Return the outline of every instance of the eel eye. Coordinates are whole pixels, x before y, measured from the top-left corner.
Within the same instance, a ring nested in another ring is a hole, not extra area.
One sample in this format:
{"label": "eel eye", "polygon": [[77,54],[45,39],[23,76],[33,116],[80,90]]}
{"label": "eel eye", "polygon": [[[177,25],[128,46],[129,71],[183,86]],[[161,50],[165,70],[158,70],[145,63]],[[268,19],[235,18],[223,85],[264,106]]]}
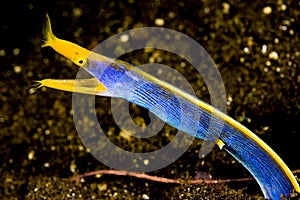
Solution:
{"label": "eel eye", "polygon": [[76,63],[81,66],[85,64],[86,63],[86,59],[81,57],[80,59],[80,57],[76,59]]}

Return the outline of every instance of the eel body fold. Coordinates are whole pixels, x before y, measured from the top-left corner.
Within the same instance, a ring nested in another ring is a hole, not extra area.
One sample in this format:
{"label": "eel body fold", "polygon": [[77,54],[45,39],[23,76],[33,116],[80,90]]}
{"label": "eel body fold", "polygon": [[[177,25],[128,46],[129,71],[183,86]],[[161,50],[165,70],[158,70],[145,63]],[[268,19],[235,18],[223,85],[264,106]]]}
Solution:
{"label": "eel body fold", "polygon": [[[74,88],[75,80],[65,80],[65,81],[46,79],[38,82],[43,86],[74,92],[78,92],[89,94],[122,98],[143,107],[147,109],[172,126],[186,133],[204,140],[208,136],[214,137],[217,132],[221,133],[216,143],[231,154],[235,158],[252,174],[260,186],[265,197],[271,199],[280,199],[282,196],[288,198],[293,191],[300,192],[300,188],[296,179],[288,167],[276,153],[264,142],[252,132],[244,126],[227,115],[219,111],[215,108],[196,97],[185,92],[175,87],[170,84],[160,80],[132,65],[122,61],[109,58],[88,50],[68,41],[59,39],[53,35],[51,28],[50,20],[48,15],[46,15],[43,32],[44,46],[50,46],[56,51],[69,59],[77,65],[83,68],[93,76],[97,84],[91,84],[91,79],[83,80]],[[217,122],[215,127],[209,129],[211,119]]]}

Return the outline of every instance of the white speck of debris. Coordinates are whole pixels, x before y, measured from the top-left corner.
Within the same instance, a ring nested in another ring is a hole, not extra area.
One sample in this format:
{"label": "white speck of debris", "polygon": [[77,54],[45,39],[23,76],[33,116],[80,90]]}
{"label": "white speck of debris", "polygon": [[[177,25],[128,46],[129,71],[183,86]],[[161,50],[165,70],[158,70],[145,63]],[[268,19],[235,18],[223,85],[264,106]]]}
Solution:
{"label": "white speck of debris", "polygon": [[22,71],[22,67],[18,65],[14,67],[14,72],[16,73],[20,73]]}
{"label": "white speck of debris", "polygon": [[71,163],[70,167],[70,171],[73,172],[75,172],[77,167],[76,166],[74,163]]}
{"label": "white speck of debris", "polygon": [[155,19],[155,24],[159,26],[163,26],[164,24],[164,20],[162,18],[159,18]]}
{"label": "white speck of debris", "polygon": [[280,72],[281,70],[278,66],[276,69],[277,72]]}
{"label": "white speck of debris", "polygon": [[[36,89],[37,88],[30,88],[28,91],[29,94],[31,94],[35,93]],[[0,121],[1,123],[1,119]]]}
{"label": "white speck of debris", "polygon": [[272,10],[273,9],[269,6],[268,6],[264,8],[263,9],[263,13],[267,15],[271,14]]}
{"label": "white speck of debris", "polygon": [[45,130],[45,134],[48,135],[50,134],[50,130],[46,129],[48,130]]}
{"label": "white speck of debris", "polygon": [[269,54],[269,58],[272,59],[277,60],[278,58],[278,53],[274,51],[273,51]]}
{"label": "white speck of debris", "polygon": [[150,198],[147,194],[143,194],[142,197],[143,200],[149,200]]}
{"label": "white speck of debris", "polygon": [[204,10],[205,13],[209,13],[210,9],[207,7],[205,7]]}
{"label": "white speck of debris", "polygon": [[168,12],[168,16],[169,18],[173,18],[177,15],[173,12]]}
{"label": "white speck of debris", "polygon": [[228,96],[226,104],[229,105],[230,105],[233,100],[234,99],[230,96]]}
{"label": "white speck of debris", "polygon": [[263,128],[264,132],[265,131],[269,130],[269,128],[270,127],[266,126],[264,127]]}
{"label": "white speck of debris", "polygon": [[32,149],[28,154],[28,159],[31,160],[35,157],[34,156],[35,153]]}
{"label": "white speck of debris", "polygon": [[15,56],[19,55],[20,51],[20,49],[19,48],[15,48],[14,50],[13,48],[13,55]]}
{"label": "white speck of debris", "polygon": [[162,74],[163,72],[163,71],[160,67],[157,71],[158,74]]}
{"label": "white speck of debris", "polygon": [[244,50],[245,53],[249,53],[250,51],[248,47],[245,47]]}
{"label": "white speck of debris", "polygon": [[264,55],[267,51],[267,45],[264,44],[262,47],[262,50],[261,50]]}
{"label": "white speck of debris", "polygon": [[118,195],[117,191],[116,193],[115,191],[113,195],[111,196],[115,197],[119,196]]}
{"label": "white speck of debris", "polygon": [[4,49],[1,49],[0,52],[0,56],[3,57],[7,54],[6,53]]}
{"label": "white speck of debris", "polygon": [[286,31],[287,30],[287,26],[283,25],[280,25],[279,28],[280,29],[283,31]]}
{"label": "white speck of debris", "polygon": [[282,4],[280,8],[282,11],[285,11],[287,7],[285,4]]}
{"label": "white speck of debris", "polygon": [[271,66],[271,62],[270,61],[266,61],[266,65],[269,66]]}
{"label": "white speck of debris", "polygon": [[222,2],[223,9],[223,13],[228,14],[230,9],[230,4],[229,4],[225,2],[223,4]]}
{"label": "white speck of debris", "polygon": [[149,164],[149,160],[147,159],[146,159],[142,162],[144,162],[144,165],[148,165]]}
{"label": "white speck of debris", "polygon": [[128,41],[129,39],[129,35],[125,34],[124,34],[120,36],[120,41],[124,43]]}

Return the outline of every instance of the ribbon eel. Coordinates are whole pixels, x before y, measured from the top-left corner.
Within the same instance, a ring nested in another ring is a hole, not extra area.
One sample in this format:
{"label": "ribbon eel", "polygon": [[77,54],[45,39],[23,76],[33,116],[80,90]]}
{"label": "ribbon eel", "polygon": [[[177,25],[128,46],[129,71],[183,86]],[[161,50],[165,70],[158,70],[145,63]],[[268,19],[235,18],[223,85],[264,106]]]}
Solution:
{"label": "ribbon eel", "polygon": [[[170,84],[160,80],[132,65],[122,61],[109,58],[88,50],[68,41],[60,39],[53,35],[50,20],[47,13],[44,23],[43,34],[43,39],[44,43],[42,47],[50,46],[57,52],[69,59],[78,66],[83,68],[95,78],[87,79],[77,80],[75,88],[75,80],[61,80],[47,79],[39,81],[40,85],[61,90],[102,96],[119,97],[146,108],[170,125],[186,133],[201,139],[205,139],[207,135],[213,136],[218,131],[222,132],[216,142],[219,147],[224,149],[240,162],[253,176],[260,186],[265,197],[271,199],[280,199],[282,196],[288,198],[293,191],[300,192],[300,188],[296,179],[290,170],[280,157],[263,141],[251,131],[232,118],[196,97],[185,92],[175,87]],[[222,124],[221,128],[217,126],[212,129],[208,129],[210,120],[212,117]],[[157,105],[165,109],[165,113],[157,109]]]}

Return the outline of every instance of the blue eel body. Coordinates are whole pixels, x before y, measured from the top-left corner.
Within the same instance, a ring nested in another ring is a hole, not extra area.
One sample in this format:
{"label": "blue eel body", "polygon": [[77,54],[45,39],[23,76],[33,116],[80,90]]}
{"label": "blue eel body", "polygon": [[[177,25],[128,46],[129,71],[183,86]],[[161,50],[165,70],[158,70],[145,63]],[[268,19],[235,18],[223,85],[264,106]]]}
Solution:
{"label": "blue eel body", "polygon": [[[88,59],[87,65],[83,68],[100,81],[107,89],[108,93],[98,95],[105,96],[118,97],[127,100],[140,106],[146,108],[164,121],[179,130],[201,139],[214,138],[214,134],[220,131],[219,139],[226,145],[222,147],[247,168],[259,184],[266,198],[275,199],[280,199],[282,196],[289,197],[294,187],[282,168],[266,150],[260,147],[253,139],[249,138],[239,130],[221,119],[216,118],[210,113],[179,95],[174,94],[172,91],[143,76],[139,73],[141,70],[129,64],[124,62],[120,62],[116,61],[113,65],[106,63]],[[214,126],[213,130],[208,130],[209,124],[213,116],[220,126]],[[163,107],[164,112],[160,111]],[[134,67],[136,70],[130,70]]]}

